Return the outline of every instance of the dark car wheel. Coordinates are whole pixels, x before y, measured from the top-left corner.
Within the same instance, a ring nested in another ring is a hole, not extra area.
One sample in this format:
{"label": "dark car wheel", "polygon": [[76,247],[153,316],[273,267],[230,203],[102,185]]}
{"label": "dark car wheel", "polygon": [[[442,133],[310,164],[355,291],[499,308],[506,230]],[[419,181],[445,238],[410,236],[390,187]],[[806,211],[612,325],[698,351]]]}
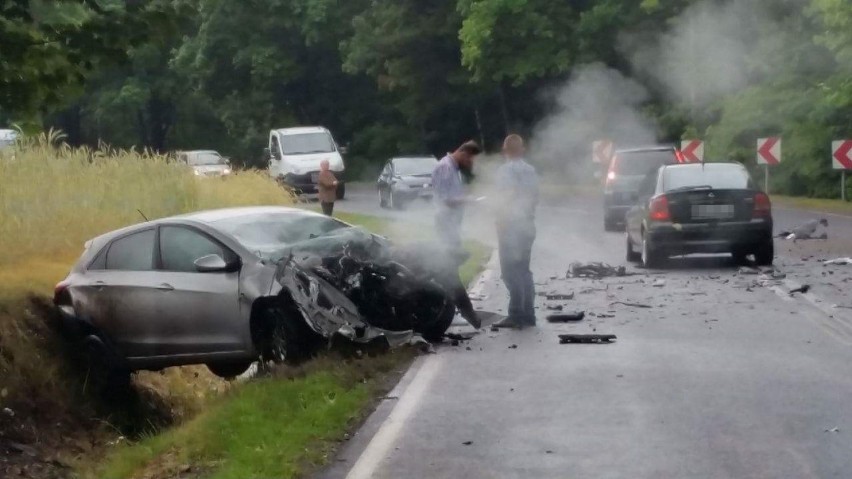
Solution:
{"label": "dark car wheel", "polygon": [[643,233],[642,240],[641,262],[644,267],[648,269],[659,268],[663,264],[665,257],[647,236],[647,234]]}
{"label": "dark car wheel", "polygon": [[221,378],[229,380],[236,378],[247,371],[251,365],[251,361],[233,361],[231,362],[221,362],[207,363],[206,366],[213,374]]}
{"label": "dark car wheel", "polygon": [[115,357],[103,348],[102,343],[88,339],[85,344],[86,360],[87,365],[86,378],[87,389],[96,395],[106,397],[112,397],[124,394],[130,390],[131,380],[131,369],[118,365]]}
{"label": "dark car wheel", "polygon": [[388,206],[388,200],[387,200],[384,188],[379,187],[378,192],[379,200],[379,204],[380,208],[387,208]]}
{"label": "dark car wheel", "polygon": [[740,266],[749,264],[748,255],[750,254],[749,250],[745,247],[741,245],[737,245],[733,247],[731,253],[732,259],[735,264]]}
{"label": "dark car wheel", "polygon": [[276,305],[270,306],[263,311],[260,326],[255,335],[262,362],[272,361],[277,364],[285,363],[297,364],[310,358],[317,349],[318,341],[318,335],[309,329],[302,318],[301,314],[290,300],[285,306]]}
{"label": "dark car wheel", "polygon": [[774,259],[774,241],[770,238],[761,243],[754,252],[755,262],[758,266],[772,266]]}
{"label": "dark car wheel", "polygon": [[641,253],[637,253],[634,249],[632,242],[630,238],[629,234],[625,234],[626,240],[626,260],[629,262],[639,262],[643,259]]}
{"label": "dark car wheel", "polygon": [[451,325],[455,317],[456,309],[455,303],[451,301],[448,301],[438,318],[431,324],[423,328],[421,332],[422,337],[430,342],[439,342],[443,340],[444,335]]}
{"label": "dark car wheel", "polygon": [[340,200],[344,199],[345,195],[345,183],[341,180],[338,184],[336,191],[336,199]]}

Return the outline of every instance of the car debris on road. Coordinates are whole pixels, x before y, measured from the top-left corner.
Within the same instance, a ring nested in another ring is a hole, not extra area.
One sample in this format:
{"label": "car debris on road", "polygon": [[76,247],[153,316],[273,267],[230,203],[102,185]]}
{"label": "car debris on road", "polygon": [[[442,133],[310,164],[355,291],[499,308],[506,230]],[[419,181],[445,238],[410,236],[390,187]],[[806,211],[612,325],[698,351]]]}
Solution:
{"label": "car debris on road", "polygon": [[548,315],[546,318],[548,322],[555,323],[573,322],[582,321],[585,317],[585,313],[586,312],[582,311],[570,313]]}
{"label": "car debris on road", "polygon": [[618,338],[612,334],[559,334],[560,344],[583,343],[609,343],[614,341]]}
{"label": "car debris on road", "polygon": [[[798,241],[799,240],[820,239],[824,240],[828,239],[827,229],[828,225],[828,221],[824,218],[820,218],[819,220],[811,220],[789,231],[779,232],[778,237],[782,237],[788,240]],[[818,236],[816,233],[821,227],[825,228]]]}
{"label": "car debris on road", "polygon": [[623,277],[634,274],[628,272],[624,266],[615,267],[605,263],[599,262],[585,263],[575,262],[570,264],[567,273],[568,278],[602,279],[606,277]]}
{"label": "car debris on road", "polygon": [[823,261],[823,265],[848,265],[852,264],[852,257],[839,257],[841,258],[837,258],[829,260]]}
{"label": "car debris on road", "polygon": [[796,293],[800,293],[804,294],[808,293],[811,288],[811,286],[806,284],[796,288],[792,289],[789,293],[791,296]]}

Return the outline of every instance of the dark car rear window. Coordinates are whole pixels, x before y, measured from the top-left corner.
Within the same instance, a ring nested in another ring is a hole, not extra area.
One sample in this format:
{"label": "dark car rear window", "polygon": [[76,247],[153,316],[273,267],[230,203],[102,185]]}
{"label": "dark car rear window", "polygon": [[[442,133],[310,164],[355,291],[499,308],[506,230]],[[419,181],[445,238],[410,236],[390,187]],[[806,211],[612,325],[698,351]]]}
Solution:
{"label": "dark car rear window", "polygon": [[673,166],[665,169],[663,179],[665,192],[680,188],[699,186],[709,186],[715,189],[746,189],[751,188],[751,180],[745,169],[735,164],[708,164],[704,165]]}
{"label": "dark car rear window", "polygon": [[639,151],[635,152],[619,152],[614,160],[613,170],[619,175],[624,176],[643,176],[656,170],[663,165],[676,163],[676,159],[672,151]]}

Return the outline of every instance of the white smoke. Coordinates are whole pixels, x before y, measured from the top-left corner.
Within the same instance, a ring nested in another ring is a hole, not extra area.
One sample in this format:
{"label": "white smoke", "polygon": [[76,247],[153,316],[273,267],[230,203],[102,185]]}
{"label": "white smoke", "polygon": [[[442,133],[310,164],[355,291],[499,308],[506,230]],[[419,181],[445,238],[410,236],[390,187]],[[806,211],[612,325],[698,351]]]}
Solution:
{"label": "white smoke", "polygon": [[641,107],[648,98],[648,92],[642,85],[617,71],[600,64],[589,64],[577,69],[565,85],[546,96],[552,104],[552,111],[534,130],[530,144],[530,156],[537,165],[544,170],[556,171],[568,176],[567,180],[588,181],[592,166],[592,144],[595,140],[608,139],[622,146],[655,144],[656,138],[656,127],[641,111]]}

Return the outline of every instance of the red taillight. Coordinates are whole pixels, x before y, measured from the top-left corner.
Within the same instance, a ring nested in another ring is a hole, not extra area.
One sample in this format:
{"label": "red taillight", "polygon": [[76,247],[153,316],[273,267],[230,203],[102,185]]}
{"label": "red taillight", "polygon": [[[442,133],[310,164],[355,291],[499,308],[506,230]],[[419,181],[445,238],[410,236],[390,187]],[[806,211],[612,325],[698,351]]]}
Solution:
{"label": "red taillight", "polygon": [[768,195],[762,192],[757,192],[754,197],[754,204],[753,217],[757,217],[766,218],[771,217],[771,202]]}
{"label": "red taillight", "polygon": [[668,199],[664,194],[651,199],[649,208],[650,212],[650,219],[653,221],[667,221],[670,219],[670,215],[668,205]]}
{"label": "red taillight", "polygon": [[54,291],[54,296],[53,301],[55,305],[63,305],[70,304],[70,296],[67,289],[69,284],[65,281],[61,281],[55,286]]}

